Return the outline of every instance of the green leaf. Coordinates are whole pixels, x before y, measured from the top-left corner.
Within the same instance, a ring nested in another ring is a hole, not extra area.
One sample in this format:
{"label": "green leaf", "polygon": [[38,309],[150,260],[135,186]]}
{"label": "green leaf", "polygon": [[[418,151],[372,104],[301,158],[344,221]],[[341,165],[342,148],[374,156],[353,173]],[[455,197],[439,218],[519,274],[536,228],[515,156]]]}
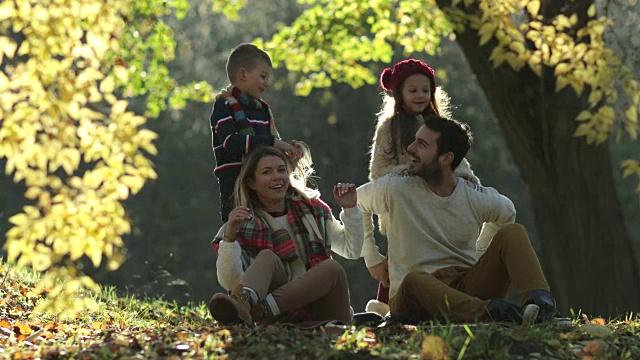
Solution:
{"label": "green leaf", "polygon": [[574,133],[574,136],[577,137],[581,137],[586,136],[591,132],[592,128],[592,124],[590,123],[584,123],[580,125],[579,125]]}
{"label": "green leaf", "polygon": [[625,112],[625,115],[628,121],[635,124],[638,123],[638,119],[637,110],[634,106],[629,106]]}
{"label": "green leaf", "polygon": [[578,115],[575,120],[578,121],[583,121],[591,119],[592,115],[588,110],[582,110]]}

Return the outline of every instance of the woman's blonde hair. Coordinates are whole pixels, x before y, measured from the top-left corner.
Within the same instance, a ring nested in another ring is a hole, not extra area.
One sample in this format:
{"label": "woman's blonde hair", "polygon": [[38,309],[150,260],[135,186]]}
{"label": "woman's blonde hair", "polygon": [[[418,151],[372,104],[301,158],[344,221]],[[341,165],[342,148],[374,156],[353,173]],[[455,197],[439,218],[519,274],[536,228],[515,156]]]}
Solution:
{"label": "woman's blonde hair", "polygon": [[256,149],[246,156],[234,186],[234,206],[242,206],[247,207],[254,211],[263,207],[255,191],[251,187],[249,182],[254,179],[258,163],[261,159],[267,156],[275,156],[281,158],[284,162],[289,175],[290,185],[288,191],[293,195],[299,195],[306,199],[316,198],[320,195],[318,190],[307,186],[312,181],[311,177],[314,171],[309,146],[302,142],[296,142],[295,146],[299,147],[302,151],[302,157],[293,161],[282,151],[272,146],[263,146]]}

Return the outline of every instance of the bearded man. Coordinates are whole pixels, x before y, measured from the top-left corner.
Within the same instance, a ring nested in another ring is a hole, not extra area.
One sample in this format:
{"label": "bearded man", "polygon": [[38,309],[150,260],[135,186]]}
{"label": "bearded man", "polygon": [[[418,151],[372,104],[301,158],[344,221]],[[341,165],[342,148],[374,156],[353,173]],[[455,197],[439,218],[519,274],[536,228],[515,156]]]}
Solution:
{"label": "bearded man", "polygon": [[[390,307],[392,315],[411,316],[414,321],[427,320],[442,316],[455,321],[505,321],[524,324],[546,321],[555,316],[556,304],[524,227],[514,223],[516,214],[513,202],[493,188],[478,185],[455,176],[454,171],[466,155],[472,144],[472,136],[469,126],[458,121],[437,116],[427,117],[407,150],[412,158],[408,176],[388,175],[358,187],[358,203],[364,213],[388,214],[389,221],[387,231],[387,258],[380,253],[375,243],[373,219],[365,219],[365,244],[361,253],[373,277],[390,283]],[[511,285],[515,291],[518,303],[505,301]]]}

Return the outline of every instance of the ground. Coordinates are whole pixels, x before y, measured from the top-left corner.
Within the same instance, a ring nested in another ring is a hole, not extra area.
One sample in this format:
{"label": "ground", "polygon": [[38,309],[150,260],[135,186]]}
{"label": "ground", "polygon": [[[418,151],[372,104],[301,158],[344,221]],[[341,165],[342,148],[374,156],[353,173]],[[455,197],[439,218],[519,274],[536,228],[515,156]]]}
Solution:
{"label": "ground", "polygon": [[105,288],[101,294],[94,295],[99,308],[71,317],[60,318],[53,315],[34,312],[34,306],[44,300],[30,291],[37,280],[37,274],[0,263],[0,358],[17,359],[50,359],[175,358],[342,359],[378,358],[383,359],[532,359],[639,359],[640,355],[639,317],[631,315],[624,319],[594,319],[584,314],[574,314],[570,323],[560,324],[550,323],[524,327],[510,326],[488,323],[469,324],[431,323],[418,326],[397,326],[386,328],[377,328],[330,325],[310,330],[284,325],[251,328],[244,326],[221,327],[211,319],[204,304],[181,306],[156,299],[144,299],[120,295],[112,288]]}

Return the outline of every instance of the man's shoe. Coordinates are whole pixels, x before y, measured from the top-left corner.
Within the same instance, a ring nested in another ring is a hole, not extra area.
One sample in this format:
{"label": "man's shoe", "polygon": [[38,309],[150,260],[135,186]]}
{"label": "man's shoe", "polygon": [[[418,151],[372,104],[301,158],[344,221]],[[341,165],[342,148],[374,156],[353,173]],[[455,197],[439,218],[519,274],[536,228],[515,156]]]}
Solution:
{"label": "man's shoe", "polygon": [[235,296],[230,296],[224,293],[216,293],[209,302],[209,309],[212,316],[216,321],[224,325],[239,324],[253,325],[253,320],[251,314],[251,307],[248,298]]}
{"label": "man's shoe", "polygon": [[540,309],[536,321],[539,323],[551,320],[560,317],[557,311],[556,304],[555,300],[549,291],[541,289],[536,289],[531,292],[531,300],[526,303],[529,304],[533,304],[537,305]]}
{"label": "man's shoe", "polygon": [[495,322],[506,322],[525,325],[529,325],[535,323],[540,309],[538,305],[534,304],[528,304],[522,307],[501,299],[492,299],[486,308],[486,310],[490,319]]}
{"label": "man's shoe", "polygon": [[381,319],[381,323],[377,326],[380,328],[385,328],[393,326],[414,325],[418,324],[419,320],[411,316],[406,314],[394,313],[389,313]]}
{"label": "man's shoe", "polygon": [[363,312],[354,314],[353,319],[351,325],[358,327],[365,326],[372,327],[376,327],[382,323],[385,318],[381,316],[375,312]]}

